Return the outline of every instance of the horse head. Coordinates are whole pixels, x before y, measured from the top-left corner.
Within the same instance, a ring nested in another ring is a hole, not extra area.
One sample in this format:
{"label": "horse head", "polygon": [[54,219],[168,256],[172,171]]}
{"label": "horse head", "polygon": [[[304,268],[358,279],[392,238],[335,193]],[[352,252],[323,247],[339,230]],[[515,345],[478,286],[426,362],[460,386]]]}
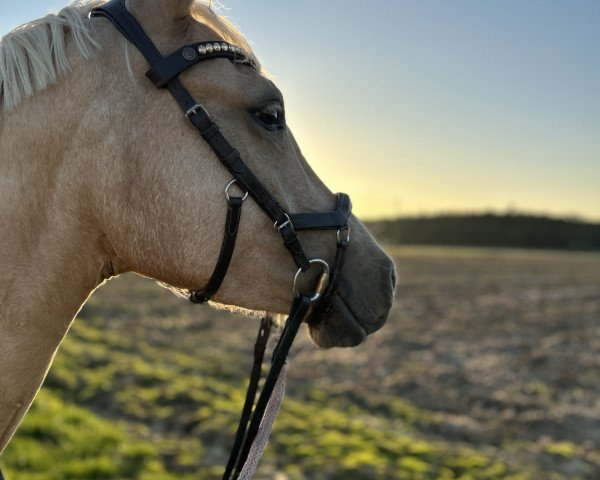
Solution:
{"label": "horse head", "polygon": [[[3,227],[0,248],[0,341],[0,451],[4,448],[33,399],[74,316],[91,292],[108,277],[132,271],[183,290],[202,290],[211,276],[221,249],[227,203],[223,190],[232,180],[231,172],[220,164],[213,148],[199,136],[166,89],[158,89],[145,76],[149,64],[105,18],[88,18],[89,11],[103,2],[94,1],[65,8],[60,14],[26,24],[5,37],[0,46],[0,137],[3,149],[0,153],[0,223]],[[285,109],[282,94],[264,72],[245,39],[228,22],[207,7],[188,0],[128,0],[127,7],[165,57],[182,45],[208,41],[224,42],[242,52],[242,60],[215,58],[185,70],[180,76],[181,84],[201,103],[261,183],[287,212],[331,212],[338,201],[309,166],[285,121]],[[319,322],[310,322],[311,337],[321,347],[354,346],[384,325],[393,300],[394,266],[359,220],[352,216],[345,218],[352,236],[336,286],[320,309]],[[285,314],[293,298],[292,285],[298,266],[282,243],[279,230],[260,207],[257,192],[244,201],[244,214],[238,227],[237,242],[226,276],[213,298],[215,305]],[[297,231],[305,255],[335,264],[336,230]],[[233,183],[228,194],[244,196]]]}
{"label": "horse head", "polygon": [[[226,203],[223,191],[232,175],[220,165],[211,149],[193,130],[168,93],[158,90],[143,77],[149,64],[136,49],[128,47],[133,81],[118,58],[123,48],[121,35],[105,20],[93,20],[103,47],[91,63],[99,70],[109,65],[92,95],[102,99],[88,129],[97,132],[89,143],[95,154],[89,173],[99,180],[92,193],[101,228],[112,248],[110,259],[116,273],[133,271],[179,288],[201,289],[212,273],[221,245]],[[252,62],[238,62],[215,58],[182,72],[181,81],[210,114],[250,168],[288,212],[321,212],[333,210],[337,199],[310,168],[286,123],[283,95],[265,73],[239,33],[209,9],[187,1],[129,1],[129,9],[165,56],[185,44],[216,40],[232,43],[244,50]],[[321,346],[354,346],[383,325],[391,305],[394,282],[393,265],[359,220],[352,216],[349,223],[352,239],[339,284],[322,321],[311,326],[312,338]],[[273,224],[255,202],[247,201],[233,258],[223,284],[214,297],[215,303],[257,311],[285,313],[293,297],[291,285],[296,269]],[[331,266],[335,255],[335,232],[307,232],[298,234],[309,256],[325,259]]]}

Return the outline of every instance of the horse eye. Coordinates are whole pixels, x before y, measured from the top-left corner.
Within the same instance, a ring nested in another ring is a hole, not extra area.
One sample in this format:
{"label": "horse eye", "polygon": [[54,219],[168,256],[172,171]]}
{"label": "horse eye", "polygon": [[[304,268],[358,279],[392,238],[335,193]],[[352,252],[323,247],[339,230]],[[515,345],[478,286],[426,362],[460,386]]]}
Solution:
{"label": "horse eye", "polygon": [[253,112],[253,116],[260,125],[269,130],[274,131],[283,129],[285,125],[285,120],[283,111],[280,106],[270,106],[262,108]]}

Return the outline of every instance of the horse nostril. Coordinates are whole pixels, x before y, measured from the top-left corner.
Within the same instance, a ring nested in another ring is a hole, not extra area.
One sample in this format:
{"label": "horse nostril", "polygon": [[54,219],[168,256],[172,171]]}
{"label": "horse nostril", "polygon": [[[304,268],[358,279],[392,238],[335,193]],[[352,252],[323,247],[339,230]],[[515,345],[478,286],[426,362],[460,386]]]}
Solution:
{"label": "horse nostril", "polygon": [[395,268],[393,265],[390,270],[390,276],[392,288],[395,288],[396,282],[396,273]]}

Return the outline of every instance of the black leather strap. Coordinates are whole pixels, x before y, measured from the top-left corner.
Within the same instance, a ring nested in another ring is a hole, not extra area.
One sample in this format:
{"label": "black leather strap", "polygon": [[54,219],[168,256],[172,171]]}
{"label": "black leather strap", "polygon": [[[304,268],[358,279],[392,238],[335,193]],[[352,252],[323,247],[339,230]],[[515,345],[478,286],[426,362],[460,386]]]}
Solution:
{"label": "black leather strap", "polygon": [[243,197],[229,197],[223,239],[220,252],[216,266],[210,279],[205,287],[202,291],[191,291],[189,299],[194,303],[203,303],[211,299],[220,287],[228,270],[235,246],[241,215],[241,208],[243,204]]}
{"label": "black leather strap", "polygon": [[307,323],[313,325],[318,323],[326,317],[332,307],[331,298],[337,291],[337,289],[345,261],[345,255],[350,241],[347,239],[340,238],[336,249],[336,253],[333,266],[329,280],[329,285],[326,292],[320,300],[314,307],[310,318]]}
{"label": "black leather strap", "polygon": [[[162,61],[163,57],[144,31],[133,15],[130,14],[125,5],[125,0],[113,0],[93,9],[90,14],[91,17],[103,17],[108,19],[125,37],[130,42],[141,52],[150,65],[156,64]],[[194,100],[176,77],[169,82],[167,86],[170,92],[177,101],[183,110],[187,111],[197,103]]]}
{"label": "black leather strap", "polygon": [[337,193],[337,205],[335,210],[331,212],[321,213],[311,213],[289,214],[289,217],[296,231],[306,230],[339,229],[346,227],[350,216],[352,207],[350,199],[347,194]]}
{"label": "black leather strap", "polygon": [[292,224],[288,222],[289,217],[286,212],[242,160],[239,153],[225,138],[218,127],[212,120],[204,108],[200,107],[188,116],[189,120],[198,130],[202,136],[209,144],[217,156],[238,182],[241,188],[245,189],[267,215],[278,225],[286,247],[290,252],[297,266],[305,272],[311,266],[303,250]]}
{"label": "black leather strap", "polygon": [[243,189],[249,192],[250,195],[273,221],[283,222],[287,219],[287,215],[285,211],[279,204],[268,190],[256,177],[243,161],[240,156],[239,152],[234,148],[230,144],[221,132],[217,124],[213,122],[204,108],[202,106],[188,115],[189,121],[193,124],[210,146],[219,159],[235,178]]}
{"label": "black leather strap", "polygon": [[133,15],[130,14],[125,5],[125,0],[112,0],[93,9],[90,14],[91,17],[104,17],[110,20],[125,38],[137,48],[151,65],[155,64],[162,61],[163,57],[144,31]]}

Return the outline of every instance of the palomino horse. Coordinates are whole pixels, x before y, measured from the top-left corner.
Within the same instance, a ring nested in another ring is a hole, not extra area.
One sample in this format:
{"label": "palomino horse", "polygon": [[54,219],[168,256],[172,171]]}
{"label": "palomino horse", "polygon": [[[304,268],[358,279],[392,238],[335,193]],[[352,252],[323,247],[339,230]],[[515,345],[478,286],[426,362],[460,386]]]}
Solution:
{"label": "palomino horse", "polygon": [[[88,18],[89,11],[102,2],[73,4],[56,15],[26,24],[5,37],[0,47],[0,135],[2,148],[0,155],[0,263],[0,452],[4,449],[31,403],[74,316],[91,293],[109,277],[132,271],[180,289],[200,290],[209,280],[221,247],[224,216],[223,188],[232,179],[208,145],[197,136],[168,93],[157,89],[143,76],[149,65],[105,18]],[[325,212],[335,209],[336,199],[307,164],[284,121],[282,94],[263,74],[245,39],[229,23],[206,6],[187,0],[129,0],[127,7],[162,53],[167,55],[183,45],[217,39],[240,48],[253,63],[215,59],[183,72],[181,82],[206,108],[254,172],[287,210],[294,212]],[[347,253],[343,272],[321,322],[309,326],[312,339],[319,347],[355,346],[384,324],[391,306],[395,279],[393,264],[354,216],[349,218],[353,241]],[[254,201],[248,200],[239,230],[237,246],[225,279],[212,304],[238,307],[249,311],[286,312],[293,297],[291,286],[296,266],[281,243],[277,229]],[[318,231],[299,233],[305,250],[331,264],[335,255],[335,233]]]}

